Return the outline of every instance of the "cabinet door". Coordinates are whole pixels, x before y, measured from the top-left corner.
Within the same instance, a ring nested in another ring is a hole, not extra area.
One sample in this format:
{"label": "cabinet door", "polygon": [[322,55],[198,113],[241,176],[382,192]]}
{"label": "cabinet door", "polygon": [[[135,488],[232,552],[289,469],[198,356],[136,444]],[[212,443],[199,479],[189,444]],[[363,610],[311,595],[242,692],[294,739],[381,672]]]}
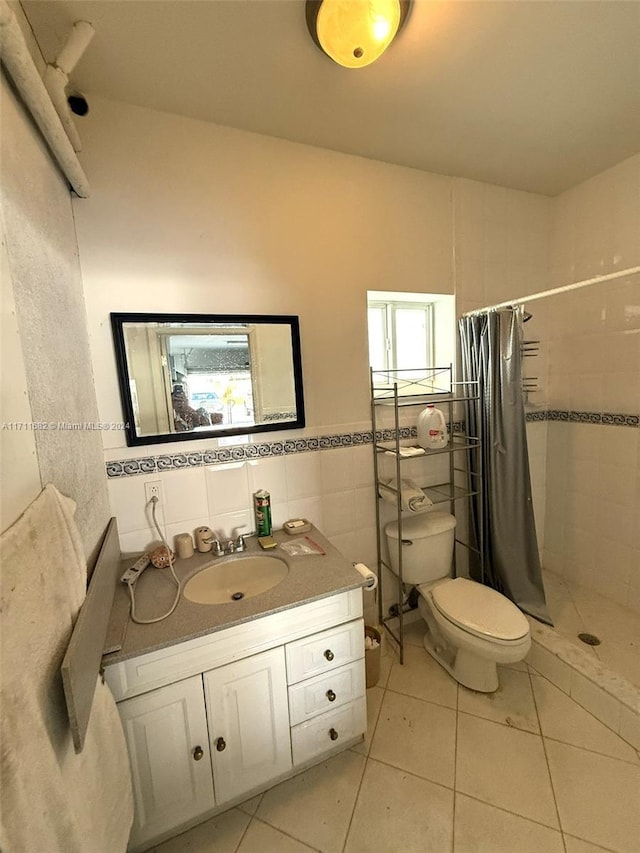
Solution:
{"label": "cabinet door", "polygon": [[214,794],[202,681],[199,675],[122,702],[118,706],[126,738],[130,760],[135,800],[135,816],[130,843],[133,847],[214,808]]}
{"label": "cabinet door", "polygon": [[292,766],[284,649],[280,647],[205,673],[204,681],[211,741],[211,750],[217,802],[221,804],[266,782],[289,770]]}

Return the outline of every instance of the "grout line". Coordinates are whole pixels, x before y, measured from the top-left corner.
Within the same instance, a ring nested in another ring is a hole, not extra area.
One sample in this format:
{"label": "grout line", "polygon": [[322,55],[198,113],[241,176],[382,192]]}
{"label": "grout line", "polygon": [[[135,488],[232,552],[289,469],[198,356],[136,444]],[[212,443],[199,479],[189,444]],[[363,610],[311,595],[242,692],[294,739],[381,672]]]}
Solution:
{"label": "grout line", "polygon": [[344,853],[350,833],[355,812],[358,805],[358,802],[365,774],[367,769],[369,760],[368,756],[364,756],[365,759],[361,776],[351,812],[345,835],[343,844],[341,849]]}
{"label": "grout line", "polygon": [[348,825],[342,848],[343,853],[346,847],[358,802],[361,791],[364,778],[368,765],[370,752],[375,734],[381,714],[387,689],[386,686],[382,689],[383,693],[376,717],[366,755],[364,756],[365,760],[362,773]]}
{"label": "grout line", "polygon": [[452,816],[451,837],[452,853],[455,851],[455,826],[456,812],[457,790],[457,766],[458,744],[459,701],[460,691],[460,684],[456,682],[456,711],[455,726],[454,749],[454,775],[453,786],[454,792],[453,801]]}
{"label": "grout line", "polygon": [[501,812],[516,817],[557,833],[562,837],[563,833],[561,828],[553,826],[517,812],[505,808],[494,803],[483,800],[477,796],[463,791],[456,791],[456,796],[460,795],[479,803],[488,806]]}
{"label": "grout line", "polygon": [[[591,841],[580,836],[575,835],[575,833],[563,833],[563,841],[565,836],[579,840],[583,842],[588,845],[592,846],[596,845],[596,842]],[[607,852],[605,853],[616,853],[615,848],[604,847],[599,841],[597,844],[599,851],[600,849]]]}
{"label": "grout line", "polygon": [[[629,764],[635,768],[639,768],[639,760],[634,760],[621,758],[617,756],[613,756],[607,753],[600,752],[594,749],[566,741],[561,740],[558,738],[542,734],[543,740],[548,740],[552,742],[557,743],[588,752],[588,753],[623,763]],[[622,742],[633,750],[633,747],[625,741]],[[616,735],[613,731],[609,729],[610,733]]]}
{"label": "grout line", "polygon": [[471,711],[462,710],[460,709],[458,713],[478,719],[504,727],[508,729],[517,731],[534,736],[541,736],[541,730],[533,731],[521,727],[488,717],[485,717]]}
{"label": "grout line", "polygon": [[542,734],[542,728],[535,694],[533,687],[532,674],[529,672],[530,687],[532,695],[540,732],[540,737],[547,767],[547,768],[558,824],[562,834],[561,836],[564,849],[566,853],[566,845],[563,831],[563,827],[558,805],[553,779],[549,763],[549,760],[544,736]]}
{"label": "grout line", "polygon": [[384,766],[400,772],[415,779],[435,785],[451,793],[455,793],[453,788],[445,783],[439,782],[425,776],[421,776],[413,771],[411,771],[378,758],[370,757],[369,761],[380,764]]}
{"label": "grout line", "polygon": [[321,853],[320,849],[311,845],[288,832],[270,823],[265,819],[254,816],[254,820],[265,825],[274,830],[296,842],[297,844],[301,844],[308,849],[314,851],[314,853]]}
{"label": "grout line", "polygon": [[446,705],[441,702],[435,701],[437,700],[428,699],[408,693],[404,693],[396,689],[387,688],[390,693],[423,702],[427,704],[434,705],[437,707],[442,708],[456,712],[457,710],[457,697],[455,705]]}
{"label": "grout line", "polygon": [[[628,741],[592,713],[589,709],[578,703],[574,697],[565,692],[546,676],[534,669],[530,674],[532,678],[540,678],[545,680],[553,687],[560,692],[580,709],[591,716],[598,724],[606,729],[610,734],[615,736],[638,755],[640,761],[640,750],[638,750]],[[541,726],[541,732],[542,736],[549,740],[593,753],[602,756],[607,757],[637,766],[637,762],[608,755],[587,747],[570,743],[544,734]]]}
{"label": "grout line", "polygon": [[234,853],[238,852],[247,833],[256,815],[247,815],[247,813],[242,811],[238,809],[241,813],[249,817],[247,824],[234,850]]}

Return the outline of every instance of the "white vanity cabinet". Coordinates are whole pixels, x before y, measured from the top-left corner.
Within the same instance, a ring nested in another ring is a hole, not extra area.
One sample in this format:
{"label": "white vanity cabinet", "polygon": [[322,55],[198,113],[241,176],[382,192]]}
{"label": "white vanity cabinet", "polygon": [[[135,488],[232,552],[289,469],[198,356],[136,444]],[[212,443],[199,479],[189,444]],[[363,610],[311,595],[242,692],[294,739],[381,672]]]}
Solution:
{"label": "white vanity cabinet", "polygon": [[207,723],[201,677],[195,676],[119,703],[119,709],[129,753],[135,802],[136,806],[131,838],[132,845],[139,844],[212,809],[215,805]]}
{"label": "white vanity cabinet", "polygon": [[105,666],[105,675],[119,708],[131,761],[136,811],[129,849],[141,851],[182,829],[239,802],[306,766],[356,742],[366,730],[366,717],[362,596],[359,588],[262,617]]}
{"label": "white vanity cabinet", "polygon": [[209,713],[210,743],[217,803],[222,804],[287,772],[292,766],[284,648],[280,647],[207,672],[203,677],[207,709]]}

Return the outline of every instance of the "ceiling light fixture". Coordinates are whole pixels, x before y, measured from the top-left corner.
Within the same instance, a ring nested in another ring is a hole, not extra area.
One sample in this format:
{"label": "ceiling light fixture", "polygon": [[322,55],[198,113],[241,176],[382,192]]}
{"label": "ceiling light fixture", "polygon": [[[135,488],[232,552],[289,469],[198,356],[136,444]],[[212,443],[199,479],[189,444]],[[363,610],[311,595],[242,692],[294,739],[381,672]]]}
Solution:
{"label": "ceiling light fixture", "polygon": [[391,43],[406,19],[411,0],[307,0],[306,7],[307,26],[315,43],[336,63],[347,68],[360,68],[368,65],[378,59]]}

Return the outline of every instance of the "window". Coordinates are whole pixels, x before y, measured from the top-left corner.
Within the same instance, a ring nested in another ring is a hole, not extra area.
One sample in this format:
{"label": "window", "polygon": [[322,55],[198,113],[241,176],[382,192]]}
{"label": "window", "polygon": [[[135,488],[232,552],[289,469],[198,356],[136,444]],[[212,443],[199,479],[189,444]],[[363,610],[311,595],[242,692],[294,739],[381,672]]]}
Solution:
{"label": "window", "polygon": [[[400,394],[405,395],[424,393],[425,383],[425,369],[432,371],[432,388],[426,393],[446,393],[451,390],[440,382],[456,359],[456,345],[455,296],[448,294],[417,292],[367,291],[369,350],[369,363],[374,371],[381,371],[374,378],[377,387],[389,387],[398,381]],[[390,375],[384,371],[402,371]]]}
{"label": "window", "polygon": [[368,305],[368,322],[370,366],[375,370],[406,370],[434,366],[434,317],[433,304],[399,301],[369,300]]}

